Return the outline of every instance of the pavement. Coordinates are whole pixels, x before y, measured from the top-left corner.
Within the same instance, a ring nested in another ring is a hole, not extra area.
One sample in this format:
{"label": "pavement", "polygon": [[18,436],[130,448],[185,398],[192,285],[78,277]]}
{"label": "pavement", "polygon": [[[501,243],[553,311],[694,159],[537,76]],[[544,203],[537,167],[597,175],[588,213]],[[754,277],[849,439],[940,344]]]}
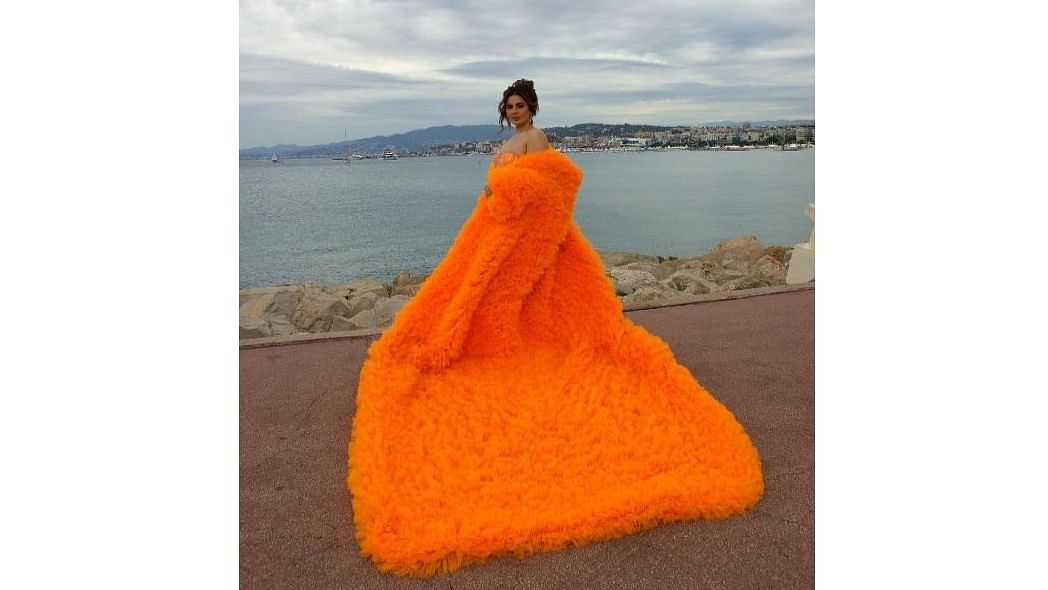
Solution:
{"label": "pavement", "polygon": [[444,589],[733,588],[810,588],[814,582],[814,288],[728,300],[710,301],[626,312],[630,319],[666,341],[682,364],[742,422],[762,457],[766,489],[762,502],[746,514],[725,520],[672,523],[617,539],[522,558],[500,556],[449,574],[422,579],[405,578],[379,572],[358,550],[346,484],[346,453],[358,375],[369,345],[378,335],[242,349],[240,353],[240,583],[242,588],[428,588]]}

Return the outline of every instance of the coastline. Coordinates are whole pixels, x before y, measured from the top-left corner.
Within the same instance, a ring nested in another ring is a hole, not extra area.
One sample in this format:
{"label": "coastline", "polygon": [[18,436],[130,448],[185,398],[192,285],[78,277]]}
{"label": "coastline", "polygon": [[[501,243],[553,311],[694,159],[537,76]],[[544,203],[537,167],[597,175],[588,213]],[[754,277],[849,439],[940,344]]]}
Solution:
{"label": "coastline", "polygon": [[[786,286],[786,270],[794,248],[778,245],[764,245],[753,235],[742,235],[721,242],[707,253],[685,258],[616,251],[599,251],[610,284],[626,309],[680,304],[697,298],[729,298],[732,292],[782,287]],[[239,337],[242,343],[265,339],[282,339],[343,332],[361,334],[379,333],[391,324],[396,315],[417,291],[428,275],[416,275],[401,270],[391,281],[384,282],[374,278],[361,278],[338,284],[304,283],[245,289],[239,291]]]}

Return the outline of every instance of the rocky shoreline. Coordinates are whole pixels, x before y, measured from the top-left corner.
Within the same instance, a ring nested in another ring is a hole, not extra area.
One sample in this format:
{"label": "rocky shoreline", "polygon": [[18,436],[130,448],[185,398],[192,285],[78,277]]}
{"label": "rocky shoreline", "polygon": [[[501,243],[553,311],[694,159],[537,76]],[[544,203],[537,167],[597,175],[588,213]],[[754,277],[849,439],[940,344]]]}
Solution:
{"label": "rocky shoreline", "polygon": [[[239,290],[239,331],[241,340],[308,333],[336,332],[388,327],[397,313],[417,291],[427,275],[413,275],[403,270],[388,284],[368,277],[334,285],[311,283]],[[706,254],[686,258],[656,256],[620,251],[598,251],[616,293],[624,304],[651,302],[693,295],[755,288],[786,284],[786,269],[793,249],[777,245],[763,246],[755,236],[741,235],[720,243]]]}

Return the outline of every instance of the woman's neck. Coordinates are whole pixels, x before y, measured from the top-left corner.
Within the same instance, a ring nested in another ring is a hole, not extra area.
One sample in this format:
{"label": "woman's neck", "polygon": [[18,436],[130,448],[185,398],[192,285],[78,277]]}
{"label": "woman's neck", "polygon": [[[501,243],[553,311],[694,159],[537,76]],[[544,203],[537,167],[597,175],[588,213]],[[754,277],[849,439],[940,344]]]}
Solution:
{"label": "woman's neck", "polygon": [[519,134],[528,131],[534,127],[532,120],[529,119],[529,121],[520,125],[515,127],[515,134]]}

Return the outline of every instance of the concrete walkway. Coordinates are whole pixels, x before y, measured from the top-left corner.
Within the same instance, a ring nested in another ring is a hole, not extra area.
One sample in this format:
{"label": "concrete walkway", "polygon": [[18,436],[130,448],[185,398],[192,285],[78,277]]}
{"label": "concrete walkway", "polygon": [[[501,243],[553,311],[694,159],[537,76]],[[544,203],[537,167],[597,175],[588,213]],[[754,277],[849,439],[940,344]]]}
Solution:
{"label": "concrete walkway", "polygon": [[752,437],[762,457],[766,487],[764,499],[747,515],[722,521],[674,523],[618,539],[526,558],[502,557],[449,574],[426,579],[400,578],[379,572],[358,552],[346,486],[346,450],[359,371],[372,337],[245,349],[240,351],[240,569],[243,588],[571,588],[804,588],[814,586],[814,289],[753,297],[627,312],[627,316],[667,342],[677,357],[715,397],[731,409]]}

